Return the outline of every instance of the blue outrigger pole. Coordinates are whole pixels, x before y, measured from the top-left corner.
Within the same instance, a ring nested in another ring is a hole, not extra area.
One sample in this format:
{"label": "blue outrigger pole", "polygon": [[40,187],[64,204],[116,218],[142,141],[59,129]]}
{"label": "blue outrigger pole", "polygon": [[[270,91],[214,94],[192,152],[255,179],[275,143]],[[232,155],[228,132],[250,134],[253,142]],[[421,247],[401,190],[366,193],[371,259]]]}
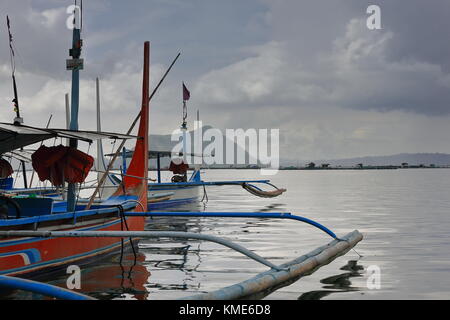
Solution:
{"label": "blue outrigger pole", "polygon": [[289,219],[299,221],[313,226],[319,229],[327,234],[336,240],[340,240],[336,235],[336,234],[326,227],[319,223],[310,219],[288,213],[274,213],[252,212],[244,213],[246,212],[126,212],[124,216],[130,216],[137,217],[135,216],[154,217],[205,217],[209,218],[214,217],[237,218],[252,218],[275,219]]}
{"label": "blue outrigger pole", "polygon": [[4,287],[9,288],[15,290],[21,290],[35,293],[43,295],[49,297],[53,297],[58,299],[67,300],[95,300],[88,296],[75,292],[62,288],[44,283],[15,277],[0,275],[0,287]]}

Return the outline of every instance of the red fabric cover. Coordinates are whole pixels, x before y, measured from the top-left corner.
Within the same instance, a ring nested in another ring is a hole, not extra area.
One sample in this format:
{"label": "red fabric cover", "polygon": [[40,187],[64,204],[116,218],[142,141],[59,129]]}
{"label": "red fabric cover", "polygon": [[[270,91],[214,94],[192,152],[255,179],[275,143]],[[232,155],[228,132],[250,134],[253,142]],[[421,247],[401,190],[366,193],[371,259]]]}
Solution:
{"label": "red fabric cover", "polygon": [[181,164],[176,164],[172,161],[170,164],[169,169],[171,171],[175,174],[185,174],[189,168],[189,166],[183,162],[179,163]]}
{"label": "red fabric cover", "polygon": [[61,145],[56,147],[51,147],[41,146],[32,156],[32,164],[34,169],[38,174],[40,181],[49,180],[54,186],[62,186],[64,181],[68,183],[80,183],[84,182],[94,163],[94,158],[76,149]]}
{"label": "red fabric cover", "polygon": [[10,163],[4,159],[1,159],[0,157],[0,179],[5,179],[9,177],[14,171]]}

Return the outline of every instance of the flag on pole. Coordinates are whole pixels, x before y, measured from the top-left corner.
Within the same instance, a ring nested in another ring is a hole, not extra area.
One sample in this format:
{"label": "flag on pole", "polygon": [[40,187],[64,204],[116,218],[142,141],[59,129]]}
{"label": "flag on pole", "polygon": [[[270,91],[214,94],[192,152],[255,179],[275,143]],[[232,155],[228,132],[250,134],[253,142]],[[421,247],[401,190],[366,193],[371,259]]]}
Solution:
{"label": "flag on pole", "polygon": [[10,29],[10,22],[8,14],[7,17],[7,23],[9,38],[9,43],[12,56],[14,56],[15,55],[12,44],[13,40],[13,39]]}
{"label": "flag on pole", "polygon": [[186,87],[183,81],[183,101],[188,101],[190,98],[190,93],[188,89]]}

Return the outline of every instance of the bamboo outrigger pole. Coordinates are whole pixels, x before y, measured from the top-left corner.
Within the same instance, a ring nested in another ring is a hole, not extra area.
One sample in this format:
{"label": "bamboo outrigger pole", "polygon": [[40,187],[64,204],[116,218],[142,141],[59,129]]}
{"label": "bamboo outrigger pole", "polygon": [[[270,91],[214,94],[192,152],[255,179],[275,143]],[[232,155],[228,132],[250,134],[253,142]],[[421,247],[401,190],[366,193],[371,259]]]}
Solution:
{"label": "bamboo outrigger pole", "polygon": [[279,266],[281,270],[273,269],[259,274],[252,278],[237,284],[223,288],[213,292],[195,295],[184,298],[181,300],[226,300],[249,299],[254,299],[255,295],[259,299],[269,294],[275,290],[290,284],[304,276],[310,275],[320,268],[328,264],[340,256],[344,255],[363,239],[363,235],[356,230],[343,237],[339,240],[335,240],[310,252],[294,260]]}

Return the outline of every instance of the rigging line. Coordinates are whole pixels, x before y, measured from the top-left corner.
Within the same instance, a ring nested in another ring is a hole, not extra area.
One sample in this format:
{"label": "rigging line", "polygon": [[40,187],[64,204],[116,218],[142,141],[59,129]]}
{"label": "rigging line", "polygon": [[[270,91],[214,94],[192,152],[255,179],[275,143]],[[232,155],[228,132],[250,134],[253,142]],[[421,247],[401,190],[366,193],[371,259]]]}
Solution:
{"label": "rigging line", "polygon": [[357,252],[353,247],[352,249],[359,257],[360,258],[364,257],[363,256]]}
{"label": "rigging line", "polygon": [[209,202],[209,201],[206,189],[206,187],[207,186],[203,185],[204,194],[202,199],[201,202],[203,202],[206,198],[206,202],[203,203],[205,204]]}
{"label": "rigging line", "polygon": [[[48,129],[53,116],[53,114],[51,114],[47,123],[46,128],[47,129]],[[31,179],[30,186],[31,188],[34,179],[35,171],[33,170],[32,176]],[[45,141],[41,141],[40,146],[41,148],[42,146],[44,142]]]}
{"label": "rigging line", "polygon": [[[123,206],[122,205],[118,205],[117,207],[118,209],[121,221],[121,229],[123,232],[123,223],[125,226],[127,231],[129,231],[129,228],[126,219]],[[132,237],[129,237],[130,245],[131,245],[134,257],[134,262],[133,266],[136,266],[137,262],[137,254],[134,247],[132,240]],[[121,238],[121,255],[120,260],[122,266],[123,251],[124,241],[123,243],[123,238]]]}

